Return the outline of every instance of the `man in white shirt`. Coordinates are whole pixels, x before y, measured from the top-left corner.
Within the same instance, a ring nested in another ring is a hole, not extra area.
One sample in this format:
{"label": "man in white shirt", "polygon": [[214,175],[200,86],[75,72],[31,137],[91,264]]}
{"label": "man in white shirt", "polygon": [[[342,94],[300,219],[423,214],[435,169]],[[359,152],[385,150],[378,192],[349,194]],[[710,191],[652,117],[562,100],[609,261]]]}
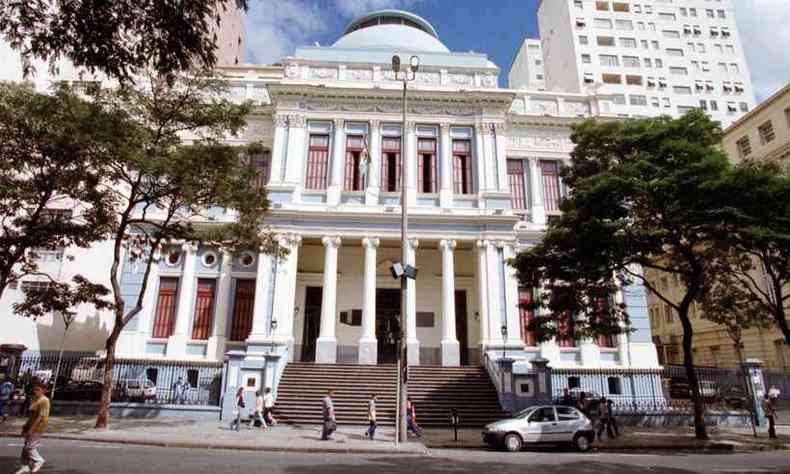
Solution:
{"label": "man in white shirt", "polygon": [[265,389],[265,394],[263,398],[263,408],[264,418],[268,420],[268,421],[271,426],[275,426],[277,423],[273,416],[273,410],[275,401],[270,387]]}

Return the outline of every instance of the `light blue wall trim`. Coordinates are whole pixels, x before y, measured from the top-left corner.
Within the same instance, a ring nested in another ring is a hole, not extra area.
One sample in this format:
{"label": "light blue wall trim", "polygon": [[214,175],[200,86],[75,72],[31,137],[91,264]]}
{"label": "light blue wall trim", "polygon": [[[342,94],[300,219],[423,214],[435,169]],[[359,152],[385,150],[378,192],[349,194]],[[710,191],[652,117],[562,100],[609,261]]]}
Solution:
{"label": "light blue wall trim", "polygon": [[364,195],[354,194],[343,194],[341,197],[341,203],[346,204],[363,205],[365,200]]}
{"label": "light blue wall trim", "polygon": [[491,209],[511,209],[512,205],[510,198],[487,198],[485,201],[486,208]]}
{"label": "light blue wall trim", "polygon": [[186,347],[186,351],[187,355],[194,356],[199,356],[203,357],[206,356],[207,350],[207,343],[189,343]]}
{"label": "light blue wall trim", "polygon": [[390,205],[392,206],[396,205],[400,205],[400,197],[398,196],[388,196],[382,195],[380,198],[380,203],[383,205]]}
{"label": "light blue wall trim", "polygon": [[273,203],[278,203],[282,204],[291,203],[293,198],[292,192],[286,191],[267,191],[267,198]]}
{"label": "light blue wall trim", "polygon": [[417,200],[417,205],[421,206],[432,207],[437,207],[439,204],[439,199],[435,197],[418,197]]}
{"label": "light blue wall trim", "polygon": [[[120,280],[121,292],[121,296],[124,301],[127,310],[135,304],[142,290],[144,270],[144,266],[142,262],[134,263],[127,258],[124,262]],[[140,314],[138,314],[124,327],[123,331],[137,331],[139,326]]]}
{"label": "light blue wall trim", "polygon": [[626,307],[633,331],[630,337],[631,342],[638,343],[648,343],[652,342],[652,335],[650,325],[649,315],[647,307],[647,300],[645,287],[640,283],[635,283],[625,286],[622,290]]}
{"label": "light blue wall trim", "polygon": [[302,194],[302,202],[309,203],[326,203],[326,196],[325,192],[320,194]]}
{"label": "light blue wall trim", "polygon": [[150,343],[150,342],[146,344],[146,355],[152,355],[165,356],[167,347],[167,343]]}
{"label": "light blue wall trim", "polygon": [[[378,223],[366,222],[362,220],[340,220],[336,221],[278,218],[274,216],[267,220],[269,225],[295,228],[308,230],[312,228],[334,228],[340,233],[350,231],[400,231],[400,219],[390,222]],[[459,232],[477,233],[484,232],[504,232],[513,233],[513,225],[505,224],[484,224],[430,223],[410,223],[408,227],[416,232],[436,233]]]}

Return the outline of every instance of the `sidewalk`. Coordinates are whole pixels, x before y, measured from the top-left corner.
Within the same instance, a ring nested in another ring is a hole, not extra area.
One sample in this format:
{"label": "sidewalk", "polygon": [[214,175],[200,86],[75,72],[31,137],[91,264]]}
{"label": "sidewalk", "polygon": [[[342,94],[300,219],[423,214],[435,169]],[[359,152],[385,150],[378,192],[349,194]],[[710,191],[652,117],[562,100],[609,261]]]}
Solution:
{"label": "sidewalk", "polygon": [[[628,427],[615,439],[604,438],[603,442],[597,440],[592,447],[602,452],[627,451],[660,451],[664,450],[679,451],[753,451],[790,449],[790,427],[778,426],[777,431],[779,440],[769,440],[764,428],[758,431],[758,438],[754,438],[751,429],[725,429],[708,428],[709,441],[695,440],[693,428],[675,428],[655,429]],[[423,434],[423,441],[428,449],[489,449],[482,441],[481,430],[459,430],[458,441],[454,441],[453,431],[449,429],[438,430],[426,429]]]}
{"label": "sidewalk", "polygon": [[[320,426],[279,425],[266,431],[258,429],[250,430],[244,424],[239,432],[231,431],[227,423],[169,419],[165,420],[115,419],[111,421],[111,430],[94,430],[95,417],[52,417],[45,438],[165,447],[292,452],[325,453],[390,454],[394,453],[411,454],[426,454],[426,447],[420,442],[403,443],[396,449],[393,442],[394,430],[386,427],[377,429],[376,438],[373,442],[364,436],[367,426],[340,426],[331,441],[320,441]],[[10,417],[6,424],[0,424],[0,437],[15,437],[20,435],[23,419]]]}

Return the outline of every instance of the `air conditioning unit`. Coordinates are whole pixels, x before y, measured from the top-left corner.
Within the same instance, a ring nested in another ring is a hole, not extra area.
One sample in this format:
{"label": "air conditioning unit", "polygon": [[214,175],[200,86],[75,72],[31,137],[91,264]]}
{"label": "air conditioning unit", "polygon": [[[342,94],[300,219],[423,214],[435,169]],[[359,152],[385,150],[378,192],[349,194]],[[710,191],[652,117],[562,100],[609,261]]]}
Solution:
{"label": "air conditioning unit", "polygon": [[739,93],[743,93],[745,89],[741,86],[738,85],[734,86],[734,88],[735,92]]}

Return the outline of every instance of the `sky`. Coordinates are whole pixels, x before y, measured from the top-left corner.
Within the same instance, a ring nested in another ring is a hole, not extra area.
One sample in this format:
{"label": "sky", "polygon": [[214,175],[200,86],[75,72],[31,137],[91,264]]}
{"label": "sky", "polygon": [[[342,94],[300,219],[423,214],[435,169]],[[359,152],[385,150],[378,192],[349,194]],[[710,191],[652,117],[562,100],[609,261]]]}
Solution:
{"label": "sky", "polygon": [[[385,8],[396,8],[410,11],[427,19],[436,29],[442,42],[452,51],[461,52],[473,51],[485,54],[502,69],[500,82],[505,85],[508,70],[523,38],[538,37],[537,14],[538,0],[250,0],[251,7],[245,21],[247,40],[246,62],[265,64],[277,62],[284,56],[293,54],[295,46],[314,44],[331,45],[341,34],[351,20],[373,10]],[[742,37],[758,101],[762,101],[790,81],[790,54],[785,53],[790,41],[790,0],[732,0],[735,5],[738,27]]]}

